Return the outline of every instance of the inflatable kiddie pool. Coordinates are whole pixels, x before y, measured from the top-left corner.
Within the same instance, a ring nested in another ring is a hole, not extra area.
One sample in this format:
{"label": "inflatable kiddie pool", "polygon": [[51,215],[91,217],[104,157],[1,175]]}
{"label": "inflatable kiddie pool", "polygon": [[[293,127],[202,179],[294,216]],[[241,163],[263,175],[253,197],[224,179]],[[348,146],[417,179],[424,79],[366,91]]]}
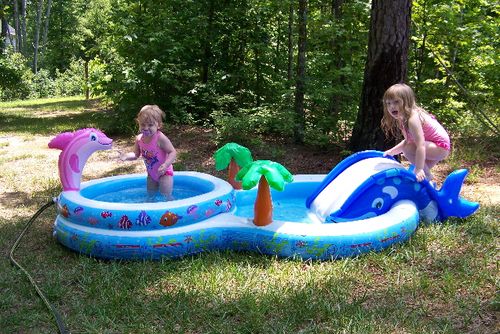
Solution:
{"label": "inflatable kiddie pool", "polygon": [[372,251],[377,251],[407,240],[416,230],[420,220],[439,221],[451,216],[465,217],[477,210],[479,204],[460,199],[459,192],[467,171],[461,170],[451,173],[438,192],[427,181],[417,183],[414,175],[393,159],[382,157],[382,152],[372,151],[359,152],[345,159],[327,175],[296,175],[283,191],[271,191],[273,207],[272,223],[258,227],[254,223],[254,205],[258,192],[257,187],[250,190],[236,190],[226,181],[204,173],[194,172],[176,172],[174,176],[174,200],[167,202],[148,202],[146,191],[146,174],[136,174],[110,177],[80,183],[81,173],[89,155],[96,150],[110,148],[112,141],[101,131],[94,129],[83,129],[72,133],[64,133],[57,136],[49,143],[49,147],[62,150],[59,160],[59,172],[64,191],[56,198],[58,214],[55,221],[54,233],[60,243],[77,252],[95,257],[111,259],[150,259],[173,258],[213,250],[238,250],[305,259],[328,259],[352,256]]}

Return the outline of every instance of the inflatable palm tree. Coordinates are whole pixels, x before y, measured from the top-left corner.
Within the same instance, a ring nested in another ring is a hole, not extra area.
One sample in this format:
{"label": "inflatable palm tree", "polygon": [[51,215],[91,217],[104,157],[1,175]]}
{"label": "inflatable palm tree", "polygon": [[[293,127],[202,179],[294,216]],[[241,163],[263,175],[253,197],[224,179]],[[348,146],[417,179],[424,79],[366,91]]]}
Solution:
{"label": "inflatable palm tree", "polygon": [[241,189],[241,183],[236,181],[235,177],[239,170],[246,165],[252,162],[253,160],[251,153],[249,149],[236,143],[227,143],[222,147],[217,150],[214,155],[216,169],[220,171],[221,170],[228,168],[228,182],[232,185],[234,189]]}
{"label": "inflatable palm tree", "polygon": [[285,188],[285,183],[293,182],[293,176],[285,167],[278,163],[267,160],[257,160],[243,167],[236,176],[236,181],[242,181],[242,187],[244,190],[248,190],[254,187],[258,184],[258,190],[254,208],[254,225],[263,226],[270,224],[272,221],[272,214],[273,208],[270,187],[281,192]]}

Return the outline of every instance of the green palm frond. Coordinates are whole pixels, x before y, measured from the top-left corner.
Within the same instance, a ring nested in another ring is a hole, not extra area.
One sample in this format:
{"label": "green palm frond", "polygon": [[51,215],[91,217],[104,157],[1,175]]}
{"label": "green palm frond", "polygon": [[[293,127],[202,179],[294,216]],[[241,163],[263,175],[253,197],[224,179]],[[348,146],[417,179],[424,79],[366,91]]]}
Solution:
{"label": "green palm frond", "polygon": [[283,191],[285,184],[293,181],[293,176],[285,167],[278,163],[268,160],[257,160],[243,167],[236,176],[236,180],[242,182],[242,189],[248,190],[256,186],[263,175],[271,187],[279,191]]}
{"label": "green palm frond", "polygon": [[216,151],[214,155],[216,169],[220,171],[221,170],[225,169],[229,166],[231,159],[234,159],[237,164],[241,167],[243,167],[253,161],[252,155],[249,149],[236,143],[227,143]]}

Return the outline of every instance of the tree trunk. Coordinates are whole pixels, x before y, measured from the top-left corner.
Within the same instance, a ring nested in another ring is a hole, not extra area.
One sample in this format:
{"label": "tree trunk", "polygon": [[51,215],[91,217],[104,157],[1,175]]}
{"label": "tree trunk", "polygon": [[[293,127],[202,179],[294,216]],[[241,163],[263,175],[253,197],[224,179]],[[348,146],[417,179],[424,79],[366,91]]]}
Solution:
{"label": "tree trunk", "polygon": [[42,36],[42,45],[41,52],[40,63],[43,64],[43,59],[45,55],[45,52],[47,48],[47,44],[49,25],[49,21],[50,17],[52,0],[47,0],[47,5],[45,17],[44,28]]}
{"label": "tree trunk", "polygon": [[19,10],[18,1],[14,0],[13,3],[14,24],[14,28],[16,32],[16,40],[15,51],[19,53],[21,45],[22,44],[21,39],[22,41],[20,26],[19,14]]}
{"label": "tree trunk", "polygon": [[26,51],[27,46],[27,42],[26,21],[26,0],[21,0],[21,23],[20,21],[21,27],[21,31],[20,35],[21,35],[22,42],[20,45],[20,52],[24,55],[26,55],[27,49]]}
{"label": "tree trunk", "polygon": [[293,77],[292,67],[293,61],[293,3],[294,2],[290,1],[289,9],[288,26],[288,59],[287,76],[288,82],[292,82],[291,81]]}
{"label": "tree trunk", "polygon": [[228,168],[228,181],[233,187],[233,188],[237,190],[242,189],[242,184],[235,179],[237,173],[239,172],[240,168],[233,158],[231,158],[230,164]]}
{"label": "tree trunk", "polygon": [[298,49],[297,72],[295,99],[295,117],[296,119],[294,131],[294,138],[296,143],[303,143],[304,139],[305,117],[304,105],[306,60],[306,43],[307,33],[306,29],[307,15],[307,0],[299,0],[299,12],[298,10],[299,24]]}
{"label": "tree trunk", "polygon": [[1,2],[0,3],[0,20],[1,24],[0,31],[0,53],[4,51],[6,46],[8,29],[8,24],[7,20],[5,16],[4,7],[3,1]]}
{"label": "tree trunk", "polygon": [[[341,55],[340,51],[344,42],[346,41],[339,41],[337,37],[332,37],[331,44],[331,55],[332,59],[330,65],[330,70],[334,68],[340,73],[341,73],[340,69],[344,66],[344,60]],[[333,119],[338,119],[338,115],[340,111],[341,103],[342,103],[340,94],[336,93],[332,93],[330,97],[329,105],[328,110]],[[331,4],[331,13],[329,14],[333,16],[333,22],[339,22],[342,18],[342,7],[344,3],[344,0],[333,0]],[[336,77],[331,83],[333,91],[339,84],[343,85],[346,80],[345,75],[339,75],[338,81]]]}
{"label": "tree trunk", "polygon": [[254,208],[254,224],[258,226],[264,226],[268,225],[272,223],[272,216],[273,208],[272,201],[269,184],[264,176],[261,176],[258,186],[257,196]]}
{"label": "tree trunk", "polygon": [[394,144],[394,139],[386,140],[380,125],[383,114],[382,98],[386,89],[393,84],[405,81],[407,74],[407,62],[409,45],[411,13],[411,0],[392,1],[372,0],[371,23],[369,37],[368,54],[365,69],[361,100],[357,118],[350,143],[351,150],[356,151],[367,149],[383,149]]}
{"label": "tree trunk", "polygon": [[41,20],[41,16],[43,5],[43,0],[39,0],[38,2],[37,13],[35,29],[34,37],[34,41],[33,62],[33,72],[36,74],[38,70],[38,62],[39,40],[40,32]]}
{"label": "tree trunk", "polygon": [[205,34],[204,45],[204,51],[202,63],[202,70],[201,79],[202,83],[206,84],[208,82],[209,72],[210,61],[212,54],[211,46],[212,40],[212,35],[214,15],[214,5],[213,1],[209,1],[208,15],[207,20],[207,30]]}
{"label": "tree trunk", "polygon": [[89,74],[89,60],[87,59],[85,59],[84,66],[84,76],[85,88],[86,100],[88,101],[90,98],[90,93]]}

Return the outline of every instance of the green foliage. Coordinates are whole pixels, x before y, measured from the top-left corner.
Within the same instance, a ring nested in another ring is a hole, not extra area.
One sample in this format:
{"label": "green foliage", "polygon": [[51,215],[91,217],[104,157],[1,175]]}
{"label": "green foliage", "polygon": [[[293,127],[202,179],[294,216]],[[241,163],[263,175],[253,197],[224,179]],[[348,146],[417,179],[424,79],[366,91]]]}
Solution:
{"label": "green foliage", "polygon": [[[297,58],[297,3],[292,1],[262,0],[221,2],[210,0],[191,1],[175,0],[161,1],[76,0],[68,2],[53,2],[47,44],[39,51],[41,72],[34,75],[29,70],[33,56],[29,50],[23,50],[25,56],[0,55],[0,99],[7,99],[78,94],[89,88],[92,95],[104,98],[118,113],[112,126],[117,132],[133,132],[135,115],[142,105],[154,103],[165,109],[169,123],[212,124],[217,128],[220,141],[257,142],[263,136],[292,137]],[[452,1],[448,4],[435,0],[417,0],[412,3],[412,25],[408,80],[415,89],[419,102],[439,118],[453,135],[496,134],[490,129],[500,122],[499,103],[499,44],[497,20],[500,11],[497,2],[489,0]],[[349,139],[358,109],[366,57],[371,2],[367,0],[354,1],[309,2],[307,20],[307,54],[305,92],[305,142],[315,146],[341,145]],[[32,44],[36,11],[28,10],[28,45]],[[82,81],[85,62],[89,64],[89,82]],[[28,9],[34,9],[36,3],[29,3]],[[288,27],[291,9],[292,27]]]}
{"label": "green foliage", "polygon": [[450,5],[435,1],[414,1],[412,16],[415,23],[415,32],[413,36],[413,51],[410,55],[410,73],[420,101],[431,112],[439,116],[452,132],[463,135],[491,134],[491,125],[484,116],[488,117],[493,124],[499,124],[498,102],[500,97],[498,89],[500,74],[500,68],[496,65],[500,59],[497,51],[499,46],[498,31],[495,27],[499,12],[498,4],[483,0],[463,1],[455,1]]}
{"label": "green foliage", "polygon": [[61,73],[57,68],[54,83],[55,87],[54,96],[68,96],[83,95],[85,86],[84,73],[84,64],[83,60],[73,60],[67,70]]}
{"label": "green foliage", "polygon": [[26,65],[26,60],[20,53],[8,52],[4,54],[0,54],[0,100],[8,100],[21,99],[27,97],[29,93],[28,81],[27,83],[25,79],[30,70]]}
{"label": "green foliage", "polygon": [[231,142],[230,141],[243,143],[245,145],[251,146],[259,143],[264,136],[269,135],[273,135],[282,138],[289,138],[293,135],[294,117],[293,112],[280,110],[274,106],[263,106],[250,109],[240,109],[231,113],[220,111],[214,111],[211,115],[216,133],[216,139],[217,143]]}

